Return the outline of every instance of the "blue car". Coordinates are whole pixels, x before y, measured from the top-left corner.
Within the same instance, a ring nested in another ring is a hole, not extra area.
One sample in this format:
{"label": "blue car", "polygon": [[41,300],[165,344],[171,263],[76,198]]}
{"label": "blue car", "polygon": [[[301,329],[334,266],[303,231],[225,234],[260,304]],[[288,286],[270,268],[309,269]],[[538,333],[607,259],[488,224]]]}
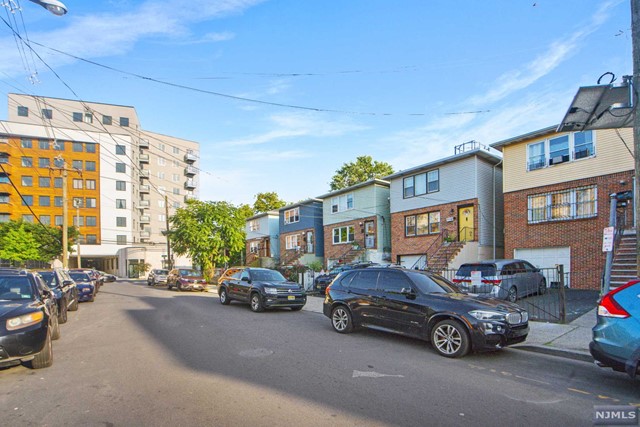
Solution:
{"label": "blue car", "polygon": [[69,274],[74,281],[75,281],[78,292],[78,302],[93,302],[97,291],[96,282],[88,273],[80,271],[70,271]]}
{"label": "blue car", "polygon": [[633,280],[613,290],[603,296],[598,306],[597,323],[593,330],[593,340],[589,345],[590,352],[597,364],[602,367],[609,367],[616,371],[625,372],[633,378],[639,372],[640,352],[640,280]]}

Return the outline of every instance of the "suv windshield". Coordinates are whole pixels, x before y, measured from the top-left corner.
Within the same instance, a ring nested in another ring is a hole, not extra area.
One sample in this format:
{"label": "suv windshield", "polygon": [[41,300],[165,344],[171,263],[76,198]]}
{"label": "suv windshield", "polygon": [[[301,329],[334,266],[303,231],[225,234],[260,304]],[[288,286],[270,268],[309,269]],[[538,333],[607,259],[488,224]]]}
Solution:
{"label": "suv windshield", "polygon": [[452,284],[442,277],[434,275],[429,275],[420,272],[408,271],[407,274],[416,285],[421,292],[426,293],[459,293],[460,291]]}
{"label": "suv windshield", "polygon": [[285,282],[286,280],[282,274],[276,271],[270,270],[251,270],[251,276],[253,280],[261,281],[278,282]]}
{"label": "suv windshield", "polygon": [[14,300],[33,299],[32,288],[28,278],[25,276],[12,276],[8,277],[0,277],[0,300]]}
{"label": "suv windshield", "polygon": [[464,264],[457,270],[456,276],[470,277],[472,271],[480,271],[482,277],[495,276],[496,274],[496,266],[493,264]]}
{"label": "suv windshield", "polygon": [[168,274],[168,270],[160,269],[156,269],[152,272],[156,275],[166,275]]}
{"label": "suv windshield", "polygon": [[40,275],[45,281],[48,287],[57,287],[57,283],[54,279],[54,273],[50,271],[42,271],[38,272]]}

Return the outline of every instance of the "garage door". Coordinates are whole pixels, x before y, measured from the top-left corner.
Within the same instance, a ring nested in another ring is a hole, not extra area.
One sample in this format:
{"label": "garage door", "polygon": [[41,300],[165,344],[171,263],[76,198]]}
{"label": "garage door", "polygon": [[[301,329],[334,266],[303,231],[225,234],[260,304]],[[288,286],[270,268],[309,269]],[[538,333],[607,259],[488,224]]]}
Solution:
{"label": "garage door", "polygon": [[[526,249],[514,249],[514,258],[522,259],[528,261],[535,266],[542,269],[548,269],[555,268],[556,265],[561,264],[564,266],[565,276],[565,285],[570,287],[569,276],[571,262],[570,247],[550,247],[546,248]],[[551,283],[551,281],[558,280],[547,277],[547,283]],[[545,271],[545,276],[549,276],[548,275]]]}
{"label": "garage door", "polygon": [[424,255],[401,255],[400,258],[400,264],[404,267],[410,269],[416,268],[423,269],[425,265],[425,259]]}

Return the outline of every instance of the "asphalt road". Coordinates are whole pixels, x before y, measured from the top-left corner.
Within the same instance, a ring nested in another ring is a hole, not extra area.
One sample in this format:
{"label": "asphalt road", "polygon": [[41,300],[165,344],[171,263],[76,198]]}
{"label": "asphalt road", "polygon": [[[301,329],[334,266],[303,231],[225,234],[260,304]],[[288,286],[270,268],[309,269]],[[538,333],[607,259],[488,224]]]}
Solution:
{"label": "asphalt road", "polygon": [[94,303],[82,303],[79,312],[69,313],[69,322],[62,326],[62,338],[54,343],[54,366],[41,370],[30,370],[22,366],[0,370],[0,392],[1,424],[9,426],[40,425],[175,426],[179,425],[250,426],[365,426],[388,425],[414,426],[465,425],[591,425],[594,405],[640,405],[640,382],[590,364],[510,349],[452,360],[437,355],[427,343],[365,329],[346,336],[333,332],[328,319],[318,313],[283,310],[253,314],[245,304],[221,305],[212,293],[182,293],[125,282],[106,283]]}

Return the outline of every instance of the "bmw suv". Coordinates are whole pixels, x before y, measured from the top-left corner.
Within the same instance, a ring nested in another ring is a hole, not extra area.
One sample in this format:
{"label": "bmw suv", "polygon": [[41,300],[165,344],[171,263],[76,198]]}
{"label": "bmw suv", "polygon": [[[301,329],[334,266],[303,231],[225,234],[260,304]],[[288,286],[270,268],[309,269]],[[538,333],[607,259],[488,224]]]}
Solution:
{"label": "bmw suv", "polygon": [[442,277],[426,272],[400,268],[371,267],[364,269],[352,270],[340,273],[327,289],[322,312],[329,318],[334,329],[340,333],[349,333],[359,326],[391,332],[430,341],[436,352],[443,356],[453,358],[463,356],[471,351],[497,350],[505,346],[525,341],[529,331],[527,312],[514,304],[489,298],[479,298],[463,293],[454,285]]}

